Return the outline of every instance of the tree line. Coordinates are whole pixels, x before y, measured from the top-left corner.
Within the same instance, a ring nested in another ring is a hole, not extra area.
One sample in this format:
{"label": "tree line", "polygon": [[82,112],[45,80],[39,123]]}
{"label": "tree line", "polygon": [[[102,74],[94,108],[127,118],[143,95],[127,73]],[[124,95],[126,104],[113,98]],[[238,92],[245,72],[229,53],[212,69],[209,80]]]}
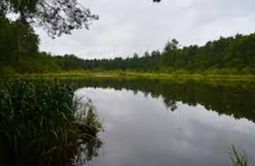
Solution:
{"label": "tree line", "polygon": [[[121,58],[122,55],[113,59],[102,59],[84,60],[74,55],[54,56],[45,52],[38,51],[39,37],[34,33],[33,26],[36,25],[42,27],[47,31],[50,37],[54,38],[63,34],[70,34],[74,29],[89,28],[90,22],[99,19],[97,15],[91,13],[89,9],[85,8],[79,4],[77,0],[68,1],[56,0],[49,1],[31,0],[1,0],[0,5],[0,73],[35,73],[58,72],[74,70],[115,70],[147,72],[202,72],[206,71],[240,73],[255,73],[255,33],[248,35],[242,35],[238,34],[233,37],[221,38],[217,40],[208,42],[203,46],[194,45],[182,47],[179,45],[178,41],[174,39],[166,43],[165,48],[161,51],[157,50],[150,52],[146,52],[142,55],[135,54],[127,58]],[[19,17],[13,21],[9,16],[14,14]],[[160,2],[160,0],[153,0],[153,2]]]}
{"label": "tree line", "polygon": [[221,38],[217,40],[208,42],[203,46],[192,45],[190,46],[180,47],[178,41],[174,39],[171,41],[167,42],[163,50],[164,51],[159,51],[145,52],[142,56],[135,53],[132,57],[124,58],[126,59],[120,58],[97,60],[84,60],[83,67],[89,70],[95,69],[104,70],[123,70],[148,71],[160,71],[165,72],[186,71],[191,72],[214,71],[250,72],[254,74],[255,64],[255,34],[245,35],[238,34],[233,37]]}
{"label": "tree line", "polygon": [[77,70],[93,70],[105,71],[114,70],[148,72],[179,72],[183,71],[188,72],[195,72],[214,71],[218,72],[229,71],[233,73],[255,73],[255,33],[248,35],[244,35],[238,34],[232,37],[222,37],[217,40],[208,42],[202,46],[194,45],[181,47],[177,40],[174,39],[166,43],[165,48],[161,51],[157,50],[149,52],[145,52],[142,56],[135,53],[130,57],[125,58],[117,57],[113,59],[102,59],[84,60],[74,55],[54,56],[45,52],[41,52],[38,50],[39,38],[31,27],[23,24],[20,20],[12,21],[4,17],[0,17],[0,67],[1,71],[7,73],[11,72],[16,73],[34,73],[57,72]]}

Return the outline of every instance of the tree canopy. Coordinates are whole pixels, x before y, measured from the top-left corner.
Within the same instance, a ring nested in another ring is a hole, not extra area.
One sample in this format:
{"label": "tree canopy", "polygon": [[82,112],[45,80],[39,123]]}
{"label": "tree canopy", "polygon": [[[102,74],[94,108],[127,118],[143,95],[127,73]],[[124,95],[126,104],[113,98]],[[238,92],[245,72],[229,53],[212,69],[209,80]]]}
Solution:
{"label": "tree canopy", "polygon": [[6,17],[7,14],[18,14],[20,20],[23,24],[28,25],[37,25],[42,27],[47,30],[48,34],[52,37],[59,36],[63,34],[70,34],[72,30],[82,28],[84,27],[88,29],[90,24],[92,20],[97,20],[98,16],[91,13],[89,9],[85,8],[78,3],[77,0],[1,0],[0,5],[0,17]]}
{"label": "tree canopy", "polygon": [[[96,20],[100,17],[99,16],[91,13],[91,12],[88,8],[84,8],[83,6],[79,4],[77,0],[0,0],[0,18],[4,18],[8,14],[16,14],[19,16],[19,20],[25,25],[35,25],[43,27],[53,39],[56,36],[60,36],[63,34],[70,34],[72,30],[81,28],[85,27],[87,29],[89,28],[91,21]],[[152,0],[157,3],[162,0]]]}
{"label": "tree canopy", "polygon": [[136,52],[133,57],[121,58],[108,59],[96,60],[98,59],[90,60],[83,60],[76,57],[72,55],[66,55],[64,58],[65,60],[70,59],[64,63],[70,65],[65,65],[62,67],[71,65],[70,61],[72,58],[72,64],[76,64],[76,67],[80,66],[80,69],[93,70],[127,70],[147,72],[151,72],[155,71],[162,72],[179,72],[183,71],[188,72],[228,72],[233,74],[238,73],[255,73],[255,34],[245,35],[241,35],[237,35],[232,37],[221,38],[217,40],[208,42],[203,46],[192,45],[188,46],[181,47],[176,39],[174,39],[166,43],[165,48],[161,51],[156,50],[150,52],[146,51],[143,55],[138,55]]}

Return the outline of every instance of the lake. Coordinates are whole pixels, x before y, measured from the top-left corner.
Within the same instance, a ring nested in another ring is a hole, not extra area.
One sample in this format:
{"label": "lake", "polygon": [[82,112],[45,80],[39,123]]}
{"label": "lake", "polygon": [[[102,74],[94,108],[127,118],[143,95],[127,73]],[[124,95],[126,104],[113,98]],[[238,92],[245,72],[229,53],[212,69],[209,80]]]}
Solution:
{"label": "lake", "polygon": [[248,160],[251,165],[255,163],[255,86],[254,82],[191,80],[187,81],[160,80],[150,79],[89,79],[79,82],[79,88],[74,94],[84,102],[91,100],[104,127],[104,131],[99,134],[103,144],[99,150],[98,155],[89,162],[89,165],[100,166],[139,166],[144,165],[148,166],[169,165],[182,166],[187,165],[206,166],[225,166],[231,164],[230,148],[233,144],[239,151],[243,151],[248,155]]}

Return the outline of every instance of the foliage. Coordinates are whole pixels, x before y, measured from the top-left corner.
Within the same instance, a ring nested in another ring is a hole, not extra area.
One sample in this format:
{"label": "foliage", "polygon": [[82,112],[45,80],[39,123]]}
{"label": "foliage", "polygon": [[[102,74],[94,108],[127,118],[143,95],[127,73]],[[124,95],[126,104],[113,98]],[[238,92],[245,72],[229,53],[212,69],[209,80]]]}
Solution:
{"label": "foliage", "polygon": [[236,149],[233,145],[230,150],[231,160],[233,166],[248,166],[248,161],[247,156],[243,151],[243,153],[236,150]]}
{"label": "foliage", "polygon": [[187,47],[180,47],[179,42],[174,39],[167,43],[163,51],[159,51],[145,52],[142,57],[135,53],[133,57],[108,59],[97,59],[87,60],[81,59],[73,55],[56,56],[43,52],[38,52],[38,47],[39,41],[38,37],[30,27],[24,25],[18,20],[14,22],[4,18],[0,18],[0,66],[1,74],[18,73],[38,73],[59,72],[77,70],[104,71],[110,71],[114,70],[142,72],[175,73],[187,73],[220,74],[255,74],[255,33],[248,35],[236,35],[235,37],[221,38],[215,41],[209,41],[203,46],[192,45]]}
{"label": "foliage", "polygon": [[[20,163],[27,165],[62,165],[68,163],[72,164],[72,160],[81,152],[78,151],[85,151],[87,159],[91,159],[91,157],[97,154],[97,149],[100,147],[101,143],[97,138],[97,134],[100,130],[101,126],[95,114],[95,112],[91,104],[85,107],[81,107],[78,102],[73,100],[73,91],[71,87],[66,84],[57,82],[34,83],[21,81],[15,81],[8,83],[3,83],[6,85],[2,85],[0,99],[0,139],[1,145],[5,145],[5,155],[1,157],[1,160],[6,160],[12,165],[16,165]],[[76,112],[82,108],[84,117],[76,118]]]}
{"label": "foliage", "polygon": [[73,29],[78,29],[84,27],[88,29],[90,21],[98,19],[98,16],[91,14],[90,10],[83,7],[79,4],[77,0],[35,0],[0,0],[0,17],[6,17],[7,14],[19,14],[19,20],[23,25],[30,26],[34,24],[41,26],[48,31],[48,34],[53,37],[57,35],[58,36],[64,33],[69,35]]}
{"label": "foliage", "polygon": [[0,18],[0,51],[1,49],[0,58],[0,63],[5,66],[18,65],[18,63],[21,57],[34,56],[38,53],[38,48],[39,40],[37,35],[35,35],[33,30],[32,29],[25,26],[18,21],[14,22],[10,22],[9,20]]}
{"label": "foliage", "polygon": [[105,59],[101,60],[85,60],[84,63],[85,69],[96,69],[98,68],[102,70],[123,70],[146,71],[173,72],[179,70],[183,70],[191,72],[218,71],[219,74],[222,71],[233,71],[233,73],[255,73],[255,44],[255,34],[245,35],[236,35],[235,37],[221,38],[219,40],[207,42],[205,45],[200,47],[196,45],[193,45],[186,47],[179,48],[179,42],[174,39],[170,42],[167,43],[163,51],[164,52],[154,51],[150,52],[152,53],[145,52],[143,56],[139,56],[135,53],[133,57],[129,57],[125,59],[117,58],[110,60]]}

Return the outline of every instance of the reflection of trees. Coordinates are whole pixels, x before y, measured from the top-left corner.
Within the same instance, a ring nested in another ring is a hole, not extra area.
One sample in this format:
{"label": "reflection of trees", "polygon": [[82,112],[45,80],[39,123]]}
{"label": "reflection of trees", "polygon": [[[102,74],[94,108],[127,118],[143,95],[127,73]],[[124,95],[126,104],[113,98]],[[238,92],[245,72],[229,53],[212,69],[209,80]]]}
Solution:
{"label": "reflection of trees", "polygon": [[[101,130],[102,127],[100,122],[98,120],[96,113],[96,108],[93,104],[91,98],[86,101],[80,100],[78,103],[78,111],[77,111],[75,116],[78,121],[78,122],[82,122],[83,124],[81,124],[79,129],[81,133],[85,134],[84,135],[81,139],[76,141],[78,142],[77,147],[75,147],[76,151],[73,156],[71,161],[74,162],[71,164],[76,165],[84,165],[94,157],[98,155],[98,151],[102,144],[101,140],[97,137],[97,133]],[[84,128],[84,122],[86,124],[88,124]]]}
{"label": "reflection of trees", "polygon": [[166,107],[170,109],[171,111],[175,111],[177,108],[176,101],[170,100],[163,99],[165,100],[163,100],[164,102]]}
{"label": "reflection of trees", "polygon": [[177,81],[169,80],[137,79],[108,79],[106,78],[102,79],[96,78],[98,79],[88,79],[81,82],[80,86],[98,87],[107,88],[113,88],[117,90],[121,90],[123,88],[135,91],[133,92],[141,91],[146,94],[150,93],[152,97],[157,97],[162,96],[164,100],[166,106],[173,110],[177,109],[176,102],[181,100],[182,102],[192,106],[199,104],[203,105],[207,109],[214,110],[221,114],[225,114],[232,115],[236,118],[240,118],[244,117],[251,120],[255,121],[255,105],[253,104],[255,100],[255,84],[252,82],[220,82],[216,83],[214,82],[196,81],[192,80],[179,82]]}

